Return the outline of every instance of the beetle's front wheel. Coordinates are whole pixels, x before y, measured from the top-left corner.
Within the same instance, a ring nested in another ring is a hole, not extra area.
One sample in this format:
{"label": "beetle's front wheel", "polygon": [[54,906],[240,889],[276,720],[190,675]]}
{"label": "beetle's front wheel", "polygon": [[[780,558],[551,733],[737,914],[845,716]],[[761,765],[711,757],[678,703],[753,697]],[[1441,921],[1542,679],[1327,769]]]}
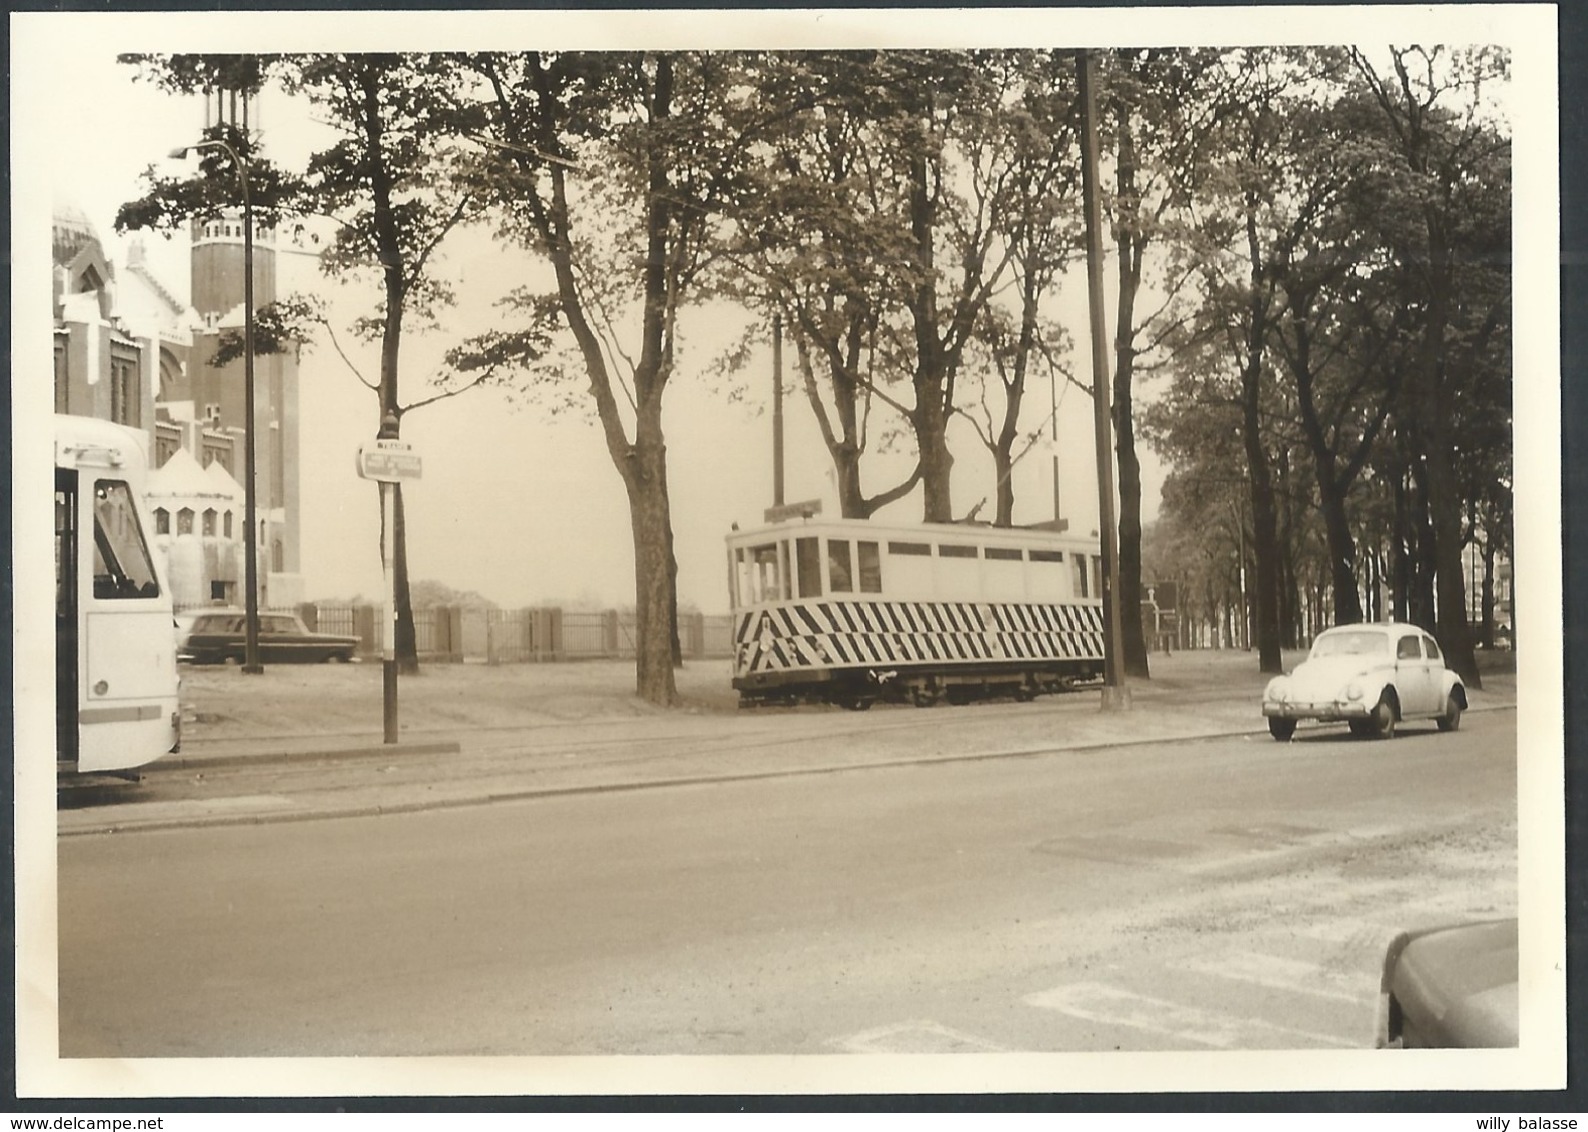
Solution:
{"label": "beetle's front wheel", "polygon": [[1368,721],[1367,733],[1378,739],[1388,739],[1393,737],[1397,715],[1394,703],[1386,694],[1376,705]]}

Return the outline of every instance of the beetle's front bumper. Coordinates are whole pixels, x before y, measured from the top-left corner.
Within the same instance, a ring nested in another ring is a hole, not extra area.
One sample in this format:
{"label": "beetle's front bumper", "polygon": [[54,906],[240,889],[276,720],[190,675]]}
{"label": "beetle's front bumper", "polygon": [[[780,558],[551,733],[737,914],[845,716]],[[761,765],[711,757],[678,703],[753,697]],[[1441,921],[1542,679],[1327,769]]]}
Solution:
{"label": "beetle's front bumper", "polygon": [[1332,722],[1368,719],[1371,714],[1371,706],[1361,700],[1337,700],[1321,702],[1287,701],[1268,701],[1263,702],[1263,713],[1265,717],[1298,720],[1308,719]]}

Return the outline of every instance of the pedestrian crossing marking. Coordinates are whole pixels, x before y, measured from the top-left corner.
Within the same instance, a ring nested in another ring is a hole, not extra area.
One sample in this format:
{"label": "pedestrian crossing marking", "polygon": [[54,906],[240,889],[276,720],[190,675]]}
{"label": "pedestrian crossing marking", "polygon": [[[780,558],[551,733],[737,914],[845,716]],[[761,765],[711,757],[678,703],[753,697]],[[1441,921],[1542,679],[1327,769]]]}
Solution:
{"label": "pedestrian crossing marking", "polygon": [[1259,1019],[1238,1017],[1171,1002],[1096,983],[1075,983],[1028,995],[1023,1000],[1026,1004],[1109,1025],[1124,1026],[1218,1049],[1307,1048],[1319,1045],[1351,1049],[1360,1044],[1332,1035],[1280,1026]]}
{"label": "pedestrian crossing marking", "polygon": [[865,1054],[919,1054],[1008,1052],[1006,1048],[930,1020],[914,1020],[880,1027],[836,1040],[832,1043],[847,1052]]}
{"label": "pedestrian crossing marking", "polygon": [[1359,1004],[1376,1002],[1376,994],[1353,989],[1357,979],[1345,986],[1346,976],[1326,970],[1314,963],[1251,952],[1236,952],[1231,954],[1185,960],[1170,964],[1171,968],[1259,985],[1264,987]]}

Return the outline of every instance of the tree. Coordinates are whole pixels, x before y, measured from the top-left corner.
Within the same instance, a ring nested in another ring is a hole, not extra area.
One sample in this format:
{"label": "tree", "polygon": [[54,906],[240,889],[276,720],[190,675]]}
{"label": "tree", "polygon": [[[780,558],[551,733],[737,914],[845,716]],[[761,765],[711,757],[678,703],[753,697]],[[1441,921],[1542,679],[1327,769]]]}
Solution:
{"label": "tree", "polygon": [[1170,257],[1166,277],[1159,282],[1165,299],[1153,311],[1138,312],[1150,247],[1165,240],[1180,243],[1191,198],[1208,165],[1218,158],[1207,153],[1229,108],[1228,73],[1217,67],[1218,54],[1209,51],[1120,49],[1102,56],[1108,65],[1103,72],[1104,135],[1114,152],[1114,188],[1104,199],[1111,212],[1117,271],[1117,296],[1112,389],[1112,407],[1120,501],[1118,521],[1120,602],[1125,611],[1123,659],[1128,674],[1149,676],[1147,651],[1137,610],[1143,598],[1141,564],[1141,475],[1135,440],[1134,379],[1178,327],[1167,311],[1193,274],[1187,259]]}
{"label": "tree", "polygon": [[[1014,52],[866,51],[773,56],[762,73],[769,103],[796,111],[768,116],[779,128],[766,141],[764,175],[747,181],[735,212],[740,237],[734,257],[750,280],[741,291],[788,315],[807,392],[837,472],[841,506],[846,515],[862,516],[922,485],[924,520],[953,521],[951,478],[954,460],[946,432],[956,407],[956,385],[966,350],[1010,260],[999,223],[1009,207],[1013,153],[1001,117],[1022,73]],[[904,480],[869,498],[860,490],[859,463],[871,402],[882,401],[902,420],[916,448],[917,465]],[[819,370],[833,407],[830,415],[815,380]]]}
{"label": "tree", "polygon": [[1069,346],[1064,328],[1043,322],[1040,305],[1081,247],[1075,100],[1070,52],[1010,52],[988,63],[999,83],[986,113],[986,125],[977,132],[989,140],[990,159],[978,163],[993,172],[999,185],[988,221],[1007,250],[1013,303],[990,300],[980,314],[968,349],[996,379],[1002,396],[999,412],[985,401],[985,387],[977,413],[960,406],[959,413],[971,420],[994,462],[995,526],[1012,526],[1014,505],[1013,467],[1046,426],[1026,436],[1023,450],[1015,452],[1027,379],[1034,365],[1045,364],[1053,381],[1065,370],[1060,359]]}
{"label": "tree", "polygon": [[[879,354],[878,338],[899,308],[901,282],[911,270],[895,218],[896,186],[871,116],[872,79],[865,56],[839,52],[768,56],[760,66],[761,97],[788,109],[774,133],[763,142],[765,159],[749,170],[733,207],[735,226],[730,261],[736,269],[714,278],[717,293],[746,301],[788,326],[794,342],[797,373],[834,468],[841,515],[861,519],[912,491],[921,479],[921,463],[888,487],[868,494],[863,487],[862,461],[873,436],[873,407],[879,403],[893,415],[881,428],[886,443],[910,422],[910,405],[896,393],[893,366]],[[766,318],[753,332],[764,333]]]}
{"label": "tree", "polygon": [[[501,331],[476,342],[477,364],[517,356],[523,362],[540,357],[522,344],[554,327],[571,335],[611,460],[627,491],[636,571],[637,692],[652,704],[669,705],[676,700],[676,592],[662,399],[676,369],[679,313],[720,251],[724,205],[738,189],[754,145],[772,128],[754,94],[753,56],[697,52],[585,53],[474,54],[461,60],[478,81],[466,104],[486,151],[472,163],[475,182],[501,209],[503,231],[550,260],[556,287],[551,294],[520,293],[515,303],[530,329]],[[633,319],[635,348],[624,347],[623,319]]]}
{"label": "tree", "polygon": [[1298,420],[1312,460],[1326,536],[1336,625],[1363,620],[1356,569],[1358,557],[1346,500],[1366,465],[1397,396],[1402,370],[1402,326],[1405,313],[1397,267],[1386,253],[1375,219],[1383,210],[1388,189],[1376,147],[1359,140],[1365,128],[1360,104],[1347,100],[1326,104],[1303,97],[1285,115],[1284,157],[1276,172],[1274,221],[1280,228],[1274,269],[1284,296],[1273,338],[1294,385]]}
{"label": "tree", "polygon": [[[307,98],[338,132],[338,140],[310,157],[304,173],[288,178],[251,162],[251,177],[263,184],[266,208],[300,219],[329,218],[334,225],[319,259],[324,273],[348,281],[375,274],[379,297],[372,313],[357,321],[354,334],[379,343],[379,375],[375,381],[359,378],[377,395],[377,429],[419,407],[459,393],[492,377],[489,370],[462,377],[447,374],[427,384],[420,398],[403,403],[400,355],[405,327],[433,322],[436,311],[451,302],[451,292],[435,271],[436,252],[446,236],[480,212],[481,200],[449,174],[455,165],[454,73],[445,58],[424,54],[305,54],[285,56],[128,56],[146,78],[177,94],[220,88],[256,91],[268,80]],[[202,198],[192,184],[155,177],[149,195],[124,207],[117,221],[129,227],[184,219]],[[395,571],[398,660],[404,671],[417,672],[417,652],[408,582],[405,525],[400,484],[395,486]],[[314,322],[331,329],[315,305],[294,300],[261,315],[268,332],[260,346],[309,337]],[[217,171],[207,162],[205,176]]]}
{"label": "tree", "polygon": [[1282,298],[1275,264],[1287,258],[1298,228],[1282,228],[1275,239],[1273,219],[1276,146],[1283,118],[1283,95],[1296,76],[1283,57],[1263,52],[1236,51],[1226,56],[1223,65],[1239,78],[1238,98],[1232,94],[1219,128],[1218,142],[1225,150],[1227,165],[1218,173],[1208,173],[1199,189],[1198,202],[1203,218],[1198,238],[1204,299],[1200,313],[1201,335],[1222,337],[1226,357],[1238,375],[1241,439],[1250,500],[1255,560],[1255,621],[1260,671],[1281,672],[1280,563],[1278,504],[1263,406],[1272,371],[1267,358],[1269,339]]}
{"label": "tree", "polygon": [[1383,115],[1390,143],[1410,182],[1407,200],[1407,261],[1416,266],[1417,300],[1423,316],[1414,363],[1408,373],[1406,425],[1426,472],[1435,568],[1437,634],[1449,663],[1471,687],[1482,687],[1466,617],[1465,587],[1461,559],[1463,502],[1456,473],[1450,423],[1453,396],[1448,367],[1451,333],[1461,281],[1468,268],[1460,230],[1462,216],[1486,193],[1482,178],[1498,173],[1509,179],[1509,142],[1496,128],[1483,92],[1486,85],[1506,77],[1509,60],[1503,50],[1396,47],[1387,52],[1387,70],[1361,50],[1352,49],[1351,59]]}

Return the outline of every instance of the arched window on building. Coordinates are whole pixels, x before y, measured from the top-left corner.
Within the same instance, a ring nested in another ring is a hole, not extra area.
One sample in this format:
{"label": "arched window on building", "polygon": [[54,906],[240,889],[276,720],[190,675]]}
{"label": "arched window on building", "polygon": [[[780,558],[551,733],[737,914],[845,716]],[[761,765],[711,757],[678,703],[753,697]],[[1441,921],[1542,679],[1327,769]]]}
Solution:
{"label": "arched window on building", "polygon": [[192,534],[195,514],[192,508],[183,508],[178,511],[177,518],[177,534]]}
{"label": "arched window on building", "polygon": [[162,535],[170,535],[170,515],[168,510],[164,508],[156,508],[154,512],[156,533]]}
{"label": "arched window on building", "polygon": [[282,541],[277,539],[272,542],[272,570],[278,573],[283,572],[284,568],[284,549]]}
{"label": "arched window on building", "polygon": [[224,512],[223,523],[223,533],[226,538],[233,538],[233,512],[229,509]]}
{"label": "arched window on building", "polygon": [[202,535],[212,537],[216,535],[216,529],[217,511],[213,508],[208,508],[203,512],[202,519]]}

